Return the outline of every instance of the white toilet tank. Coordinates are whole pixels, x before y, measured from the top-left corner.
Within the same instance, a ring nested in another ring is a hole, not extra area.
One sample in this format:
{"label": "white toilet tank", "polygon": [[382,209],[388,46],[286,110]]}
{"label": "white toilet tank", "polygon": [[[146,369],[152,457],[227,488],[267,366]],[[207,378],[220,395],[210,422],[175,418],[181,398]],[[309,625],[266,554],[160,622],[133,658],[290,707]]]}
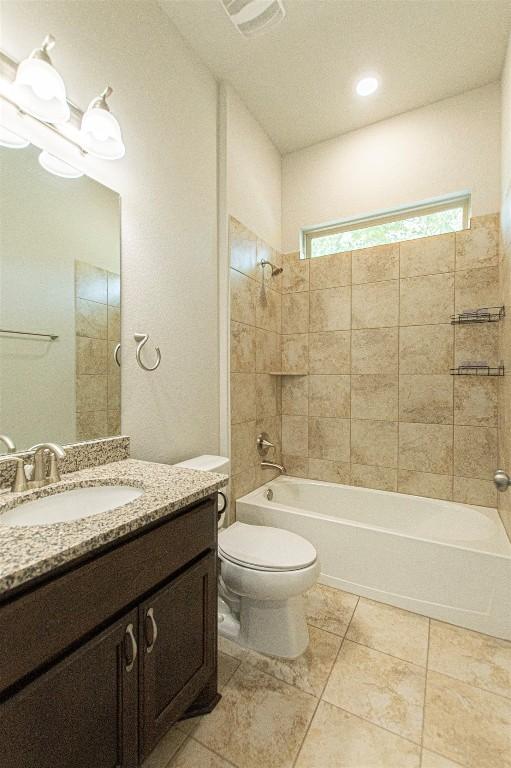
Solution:
{"label": "white toilet tank", "polygon": [[213,472],[229,475],[229,459],[223,456],[211,455],[201,455],[178,463],[173,466]]}

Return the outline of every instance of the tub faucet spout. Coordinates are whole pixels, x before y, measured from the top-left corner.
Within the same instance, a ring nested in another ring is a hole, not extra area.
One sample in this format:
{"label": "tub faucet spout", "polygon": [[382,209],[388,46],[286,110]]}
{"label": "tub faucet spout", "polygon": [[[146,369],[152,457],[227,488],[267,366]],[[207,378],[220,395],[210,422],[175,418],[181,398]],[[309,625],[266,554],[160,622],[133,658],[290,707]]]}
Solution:
{"label": "tub faucet spout", "polygon": [[278,470],[280,474],[286,474],[286,468],[282,465],[277,463],[266,461],[261,461],[261,465],[260,463],[261,468],[271,468],[276,469]]}

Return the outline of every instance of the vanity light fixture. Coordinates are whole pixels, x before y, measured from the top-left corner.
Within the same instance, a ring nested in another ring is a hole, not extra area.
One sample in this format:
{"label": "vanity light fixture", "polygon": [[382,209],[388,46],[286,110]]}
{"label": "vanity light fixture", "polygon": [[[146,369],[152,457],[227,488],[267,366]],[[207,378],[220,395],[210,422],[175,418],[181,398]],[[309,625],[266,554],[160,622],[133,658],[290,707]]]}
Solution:
{"label": "vanity light fixture", "polygon": [[69,179],[74,179],[79,178],[84,175],[83,172],[77,169],[66,162],[44,150],[39,155],[39,163],[44,169],[53,174],[62,178]]}
{"label": "vanity light fixture", "polygon": [[22,136],[1,125],[0,126],[0,146],[16,149],[26,148],[30,144],[29,140]]}
{"label": "vanity light fixture", "polygon": [[17,104],[22,110],[42,121],[55,124],[65,123],[70,117],[70,111],[66,96],[66,91],[63,79],[53,66],[49,53],[55,45],[55,38],[51,35],[47,35],[40,48],[35,49],[28,58],[20,62],[17,69],[14,88]]}
{"label": "vanity light fixture", "polygon": [[367,96],[372,94],[378,89],[379,83],[376,77],[370,76],[372,77],[365,77],[358,81],[356,88],[357,93],[361,96]]}
{"label": "vanity light fixture", "polygon": [[112,160],[122,158],[125,153],[125,149],[119,124],[117,120],[111,112],[106,100],[114,92],[109,85],[99,96],[91,101],[82,119],[80,137],[84,149],[91,154],[102,159]]}

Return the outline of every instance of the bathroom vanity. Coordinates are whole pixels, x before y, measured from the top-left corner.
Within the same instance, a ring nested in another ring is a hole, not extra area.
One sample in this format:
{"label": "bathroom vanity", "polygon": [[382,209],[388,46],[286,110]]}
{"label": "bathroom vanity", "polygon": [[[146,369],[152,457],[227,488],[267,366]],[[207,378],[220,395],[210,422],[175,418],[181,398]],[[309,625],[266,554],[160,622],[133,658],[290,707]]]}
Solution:
{"label": "bathroom vanity", "polygon": [[[177,720],[210,711],[218,701],[217,684],[216,592],[217,490],[227,482],[223,476],[130,460],[126,460],[66,475],[59,488],[120,483],[142,487],[144,494],[126,506],[72,522],[25,528],[0,526],[0,725],[1,765],[7,768],[132,768],[141,764],[168,728]],[[0,513],[13,504],[13,494],[0,496]],[[37,492],[22,495],[32,498]]]}

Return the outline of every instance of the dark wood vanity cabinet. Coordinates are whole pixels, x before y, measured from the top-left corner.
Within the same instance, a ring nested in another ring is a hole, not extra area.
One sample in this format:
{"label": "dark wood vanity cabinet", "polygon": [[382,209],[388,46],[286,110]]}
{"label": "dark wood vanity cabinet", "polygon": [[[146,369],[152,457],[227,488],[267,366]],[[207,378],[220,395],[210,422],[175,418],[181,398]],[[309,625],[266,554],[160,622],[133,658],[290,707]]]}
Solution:
{"label": "dark wood vanity cabinet", "polygon": [[[211,710],[218,699],[216,674],[217,662],[216,500],[210,499],[97,557],[0,605],[0,765],[4,768],[137,768],[172,724],[184,716]],[[98,611],[86,610],[87,594],[93,606],[99,603],[105,619],[98,621]],[[55,629],[59,627],[66,644],[56,653]],[[91,575],[97,590],[89,592]],[[154,583],[148,585],[151,569]],[[108,603],[112,611],[104,613]],[[152,563],[152,569],[141,564]]]}

